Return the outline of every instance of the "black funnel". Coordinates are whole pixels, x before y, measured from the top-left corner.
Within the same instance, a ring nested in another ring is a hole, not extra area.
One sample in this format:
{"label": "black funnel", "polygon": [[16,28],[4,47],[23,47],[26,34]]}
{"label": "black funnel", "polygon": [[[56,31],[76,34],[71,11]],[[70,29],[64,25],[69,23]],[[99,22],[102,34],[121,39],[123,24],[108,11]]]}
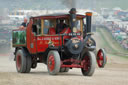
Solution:
{"label": "black funnel", "polygon": [[86,28],[87,32],[86,30],[87,33],[91,32],[91,21],[92,13],[91,12],[87,12],[86,15]]}
{"label": "black funnel", "polygon": [[70,17],[71,23],[70,21],[71,26],[71,30],[73,33],[73,28],[76,27],[76,8],[72,8],[69,12],[70,13]]}

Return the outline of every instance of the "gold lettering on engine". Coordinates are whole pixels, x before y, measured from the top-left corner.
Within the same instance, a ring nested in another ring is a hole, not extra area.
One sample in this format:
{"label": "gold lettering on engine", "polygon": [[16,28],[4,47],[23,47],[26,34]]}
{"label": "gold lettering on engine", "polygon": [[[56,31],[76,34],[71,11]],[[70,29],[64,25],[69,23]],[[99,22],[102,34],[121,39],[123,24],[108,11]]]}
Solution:
{"label": "gold lettering on engine", "polygon": [[79,43],[81,41],[77,39],[72,39],[72,43]]}

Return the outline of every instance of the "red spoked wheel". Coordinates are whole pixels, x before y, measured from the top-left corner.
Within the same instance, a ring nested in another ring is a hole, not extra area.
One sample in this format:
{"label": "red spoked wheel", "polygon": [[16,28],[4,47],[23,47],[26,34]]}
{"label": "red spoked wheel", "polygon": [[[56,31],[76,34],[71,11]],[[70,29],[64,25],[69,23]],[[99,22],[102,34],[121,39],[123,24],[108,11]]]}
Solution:
{"label": "red spoked wheel", "polygon": [[84,61],[84,66],[83,64],[84,68],[82,68],[86,71],[88,71],[91,65],[90,64],[90,60],[89,56],[85,56]]}
{"label": "red spoked wheel", "polygon": [[60,70],[61,63],[60,60],[60,56],[58,52],[59,51],[51,51],[48,53],[47,62],[47,68],[50,75],[56,75]]}
{"label": "red spoked wheel", "polygon": [[51,54],[49,57],[48,62],[48,67],[50,71],[53,71],[55,66],[55,62],[54,55]]}
{"label": "red spoked wheel", "polygon": [[97,54],[97,63],[100,68],[102,68],[106,65],[107,59],[104,49],[100,49]]}
{"label": "red spoked wheel", "polygon": [[27,65],[26,60],[26,56],[25,58],[23,50],[19,49],[16,53],[16,66],[17,72],[21,73],[25,73],[26,71],[26,63]]}
{"label": "red spoked wheel", "polygon": [[18,72],[21,68],[21,64],[22,60],[21,62],[22,58],[21,60],[21,55],[17,55],[16,62],[17,60],[16,64]]}
{"label": "red spoked wheel", "polygon": [[16,66],[17,72],[22,73],[29,73],[31,69],[31,63],[32,65],[31,56],[27,55],[27,52],[24,51],[26,50],[20,49],[18,51],[17,49],[16,56]]}
{"label": "red spoked wheel", "polygon": [[82,74],[85,76],[92,76],[95,70],[96,61],[95,56],[92,52],[87,52],[89,53],[85,53],[83,57],[83,68],[81,68]]}

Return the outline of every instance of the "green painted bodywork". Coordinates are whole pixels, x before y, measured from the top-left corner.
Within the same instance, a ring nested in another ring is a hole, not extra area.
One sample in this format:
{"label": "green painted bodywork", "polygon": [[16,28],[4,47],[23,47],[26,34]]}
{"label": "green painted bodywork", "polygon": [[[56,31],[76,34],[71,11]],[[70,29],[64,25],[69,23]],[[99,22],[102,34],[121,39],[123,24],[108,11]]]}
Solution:
{"label": "green painted bodywork", "polygon": [[18,30],[16,31],[12,31],[12,35],[13,39],[12,37],[13,40],[12,41],[13,45],[26,45],[26,31],[24,30]]}

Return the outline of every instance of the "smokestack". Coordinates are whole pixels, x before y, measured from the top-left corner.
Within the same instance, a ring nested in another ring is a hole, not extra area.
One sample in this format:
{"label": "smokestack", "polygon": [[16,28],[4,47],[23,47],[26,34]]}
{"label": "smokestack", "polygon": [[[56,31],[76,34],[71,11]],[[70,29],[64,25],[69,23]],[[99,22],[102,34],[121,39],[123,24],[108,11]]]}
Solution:
{"label": "smokestack", "polygon": [[71,23],[70,22],[71,26],[71,30],[73,33],[75,29],[76,31],[76,10],[77,9],[73,8],[69,11],[70,15]]}
{"label": "smokestack", "polygon": [[91,22],[92,12],[87,12],[86,15],[86,24],[87,32],[86,30],[87,33],[91,32]]}

